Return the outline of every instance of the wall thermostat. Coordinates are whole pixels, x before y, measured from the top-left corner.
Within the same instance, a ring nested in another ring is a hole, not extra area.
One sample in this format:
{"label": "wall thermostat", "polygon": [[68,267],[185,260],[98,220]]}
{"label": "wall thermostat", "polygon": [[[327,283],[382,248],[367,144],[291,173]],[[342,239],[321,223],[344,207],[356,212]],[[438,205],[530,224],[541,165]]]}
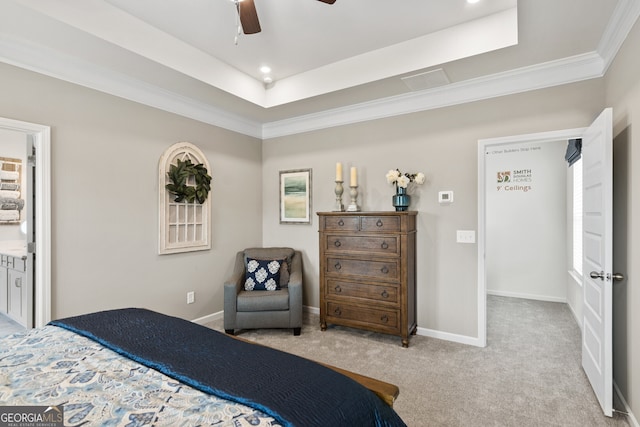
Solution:
{"label": "wall thermostat", "polygon": [[452,203],[453,201],[453,191],[440,191],[438,194],[438,200],[440,204],[445,204]]}

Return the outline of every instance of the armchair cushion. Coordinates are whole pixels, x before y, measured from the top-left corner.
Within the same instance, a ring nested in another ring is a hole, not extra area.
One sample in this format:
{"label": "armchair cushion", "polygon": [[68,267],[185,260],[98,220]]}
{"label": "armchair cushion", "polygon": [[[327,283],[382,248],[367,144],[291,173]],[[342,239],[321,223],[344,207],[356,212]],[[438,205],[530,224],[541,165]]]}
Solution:
{"label": "armchair cushion", "polygon": [[269,292],[260,292],[240,291],[237,297],[237,312],[243,312],[270,311],[284,311],[289,310],[289,293],[287,288]]}
{"label": "armchair cushion", "polygon": [[282,260],[259,260],[248,258],[244,286],[245,291],[253,291],[264,290],[273,291],[280,288],[280,284],[281,268],[284,261]]}

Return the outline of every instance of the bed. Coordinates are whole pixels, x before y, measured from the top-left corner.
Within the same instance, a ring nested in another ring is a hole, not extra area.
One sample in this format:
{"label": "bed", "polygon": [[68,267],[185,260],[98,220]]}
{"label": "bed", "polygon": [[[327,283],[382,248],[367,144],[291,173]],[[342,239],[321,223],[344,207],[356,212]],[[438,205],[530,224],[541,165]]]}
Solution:
{"label": "bed", "polygon": [[147,310],[131,308],[105,311],[53,321],[46,326],[0,339],[0,404],[14,406],[37,405],[63,407],[65,426],[93,425],[110,426],[176,425],[258,426],[405,426],[403,422],[388,403],[358,382],[327,366],[274,349],[242,341],[188,321]]}

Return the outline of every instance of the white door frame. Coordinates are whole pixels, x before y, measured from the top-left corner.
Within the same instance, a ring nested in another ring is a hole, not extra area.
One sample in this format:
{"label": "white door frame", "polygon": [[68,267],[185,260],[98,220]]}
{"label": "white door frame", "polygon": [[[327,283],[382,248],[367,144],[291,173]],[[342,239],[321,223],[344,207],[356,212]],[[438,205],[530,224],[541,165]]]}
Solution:
{"label": "white door frame", "polygon": [[51,150],[50,127],[42,125],[19,121],[0,117],[0,129],[22,132],[26,135],[31,135],[36,149],[36,159],[35,163],[36,173],[35,183],[37,194],[37,202],[35,211],[36,251],[37,255],[35,261],[35,306],[34,311],[35,317],[34,327],[42,327],[51,320],[51,178]]}
{"label": "white door frame", "polygon": [[485,153],[489,148],[504,145],[516,143],[538,143],[577,138],[581,138],[585,128],[570,129],[519,135],[486,139],[482,139],[478,141],[478,235],[477,243],[478,257],[478,290],[477,294],[478,306],[477,312],[478,337],[476,346],[486,347],[486,330],[487,326],[486,311],[486,268],[485,264],[486,248],[486,175]]}

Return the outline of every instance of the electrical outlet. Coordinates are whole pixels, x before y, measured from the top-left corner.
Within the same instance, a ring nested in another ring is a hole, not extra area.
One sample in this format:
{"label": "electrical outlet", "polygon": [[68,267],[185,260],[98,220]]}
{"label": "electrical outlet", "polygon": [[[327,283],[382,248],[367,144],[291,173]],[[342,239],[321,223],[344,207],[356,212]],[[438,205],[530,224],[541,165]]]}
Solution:
{"label": "electrical outlet", "polygon": [[457,230],[457,242],[460,243],[475,243],[475,231],[473,230]]}
{"label": "electrical outlet", "polygon": [[187,293],[187,304],[191,304],[195,302],[195,292],[193,291],[191,291]]}

